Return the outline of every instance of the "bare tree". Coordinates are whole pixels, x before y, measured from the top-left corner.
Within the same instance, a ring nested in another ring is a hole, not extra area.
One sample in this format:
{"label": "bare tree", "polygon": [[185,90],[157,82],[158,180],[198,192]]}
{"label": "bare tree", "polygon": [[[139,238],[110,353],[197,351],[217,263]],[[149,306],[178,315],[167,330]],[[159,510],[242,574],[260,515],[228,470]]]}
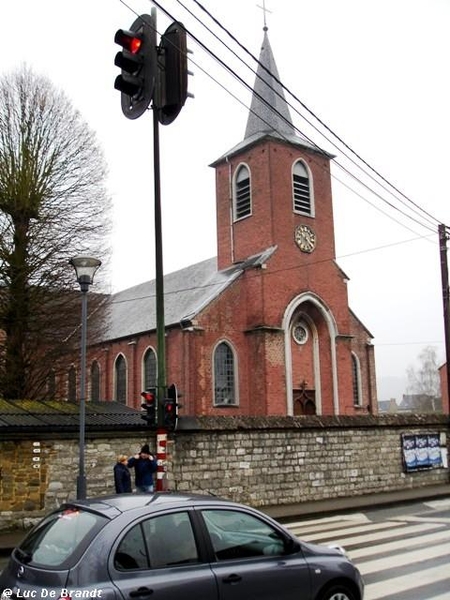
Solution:
{"label": "bare tree", "polygon": [[103,261],[103,273],[107,264],[110,221],[110,204],[105,185],[106,169],[102,153],[94,135],[67,97],[44,77],[36,75],[25,67],[0,79],[0,328],[3,332],[0,353],[0,394],[10,399],[42,397],[47,377],[65,353],[71,350],[72,333],[80,322],[78,286],[72,268],[68,266],[69,258],[81,254],[93,255]]}
{"label": "bare tree", "polygon": [[441,397],[439,370],[438,372],[439,365],[436,348],[431,346],[426,346],[420,353],[418,357],[420,363],[418,369],[412,366],[408,366],[407,373],[408,384],[407,385],[408,393],[414,395],[416,398],[417,409],[426,412],[431,410],[436,411],[436,400]]}

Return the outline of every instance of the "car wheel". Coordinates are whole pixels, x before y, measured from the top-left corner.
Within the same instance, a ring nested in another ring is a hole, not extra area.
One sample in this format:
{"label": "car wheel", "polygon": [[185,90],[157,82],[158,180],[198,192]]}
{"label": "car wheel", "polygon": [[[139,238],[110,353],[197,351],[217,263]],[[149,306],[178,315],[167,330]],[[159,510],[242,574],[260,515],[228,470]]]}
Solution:
{"label": "car wheel", "polygon": [[319,596],[318,600],[357,600],[355,594],[350,589],[343,585],[336,585],[326,590]]}

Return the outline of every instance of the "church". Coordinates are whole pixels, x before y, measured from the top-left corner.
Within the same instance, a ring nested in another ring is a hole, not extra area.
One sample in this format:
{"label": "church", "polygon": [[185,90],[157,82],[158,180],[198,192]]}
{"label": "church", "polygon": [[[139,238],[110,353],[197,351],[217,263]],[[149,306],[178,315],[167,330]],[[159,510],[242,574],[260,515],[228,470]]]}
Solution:
{"label": "church", "polygon": [[[216,175],[217,256],[164,276],[166,381],[175,384],[182,395],[181,415],[276,416],[377,414],[375,361],[371,333],[348,306],[347,276],[336,263],[330,165],[333,156],[314,146],[295,132],[267,33],[265,29],[244,139],[213,162]],[[140,392],[157,385],[157,355],[155,281],[149,281],[114,294],[107,305],[107,319],[103,339],[88,348],[88,400],[113,400],[138,409],[141,404]]]}

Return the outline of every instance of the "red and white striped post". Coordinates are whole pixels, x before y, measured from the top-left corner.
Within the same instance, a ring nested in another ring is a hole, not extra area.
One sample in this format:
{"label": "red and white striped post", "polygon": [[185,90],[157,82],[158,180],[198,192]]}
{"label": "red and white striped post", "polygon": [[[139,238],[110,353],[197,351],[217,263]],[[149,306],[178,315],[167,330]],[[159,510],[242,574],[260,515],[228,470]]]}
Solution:
{"label": "red and white striped post", "polygon": [[165,429],[158,429],[156,438],[157,468],[156,491],[158,492],[165,491],[167,488],[166,467],[167,463],[167,433]]}

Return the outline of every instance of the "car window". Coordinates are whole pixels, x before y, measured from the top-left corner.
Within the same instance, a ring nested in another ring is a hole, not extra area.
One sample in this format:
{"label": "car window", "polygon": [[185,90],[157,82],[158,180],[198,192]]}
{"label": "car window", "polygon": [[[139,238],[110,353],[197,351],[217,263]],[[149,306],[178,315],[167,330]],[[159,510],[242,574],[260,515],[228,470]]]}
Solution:
{"label": "car window", "polygon": [[46,566],[65,568],[76,562],[81,554],[96,534],[108,521],[104,516],[75,508],[66,508],[48,516],[34,529],[20,545],[16,552],[18,557],[24,562]]}
{"label": "car window", "polygon": [[198,562],[198,553],[194,535],[188,513],[183,511],[154,517],[146,520],[130,529],[119,544],[114,560],[115,567],[120,570],[170,567]]}
{"label": "car window", "polygon": [[270,525],[258,518],[245,512],[233,510],[206,510],[202,512],[211,540],[217,560],[225,560],[247,558],[260,556],[281,555],[285,550],[285,543],[280,533]]}
{"label": "car window", "polygon": [[149,565],[148,556],[142,529],[141,524],[138,524],[131,528],[122,539],[114,556],[114,565],[116,569],[121,570],[146,569]]}
{"label": "car window", "polygon": [[179,512],[153,518],[146,521],[143,525],[145,538],[149,549],[151,567],[156,568],[199,562],[198,553],[192,526],[187,512]]}

